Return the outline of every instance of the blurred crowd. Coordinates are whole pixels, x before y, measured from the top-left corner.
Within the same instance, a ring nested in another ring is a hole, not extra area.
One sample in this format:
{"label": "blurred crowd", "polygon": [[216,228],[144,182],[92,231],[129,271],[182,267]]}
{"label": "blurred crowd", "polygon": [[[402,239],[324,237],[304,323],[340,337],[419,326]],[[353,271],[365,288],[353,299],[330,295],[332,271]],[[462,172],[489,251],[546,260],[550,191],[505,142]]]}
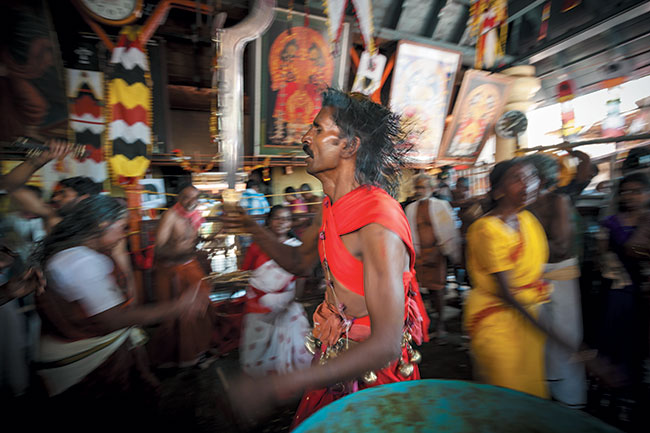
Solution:
{"label": "blurred crowd", "polygon": [[[462,299],[463,333],[468,340],[476,380],[551,399],[570,408],[606,412],[615,424],[631,430],[646,423],[650,379],[649,345],[650,277],[650,152],[647,147],[632,151],[612,180],[593,184],[598,169],[582,151],[567,152],[580,162],[572,178],[563,177],[561,162],[551,154],[539,153],[497,163],[489,174],[490,190],[483,196],[471,196],[469,179],[444,169],[436,176],[421,173],[413,178],[414,194],[401,204],[409,224],[416,256],[415,274],[431,320],[428,338],[444,345],[448,335],[444,320],[445,296],[452,280]],[[47,203],[38,188],[23,186],[37,168],[66,151],[56,149],[26,162],[2,178],[2,189],[10,195],[12,212],[2,219],[0,334],[0,384],[3,398],[13,399],[31,393],[50,399],[53,409],[86,402],[99,391],[106,404],[122,408],[136,400],[138,411],[156,408],[155,396],[160,384],[152,368],[208,366],[215,358],[215,323],[219,320],[209,301],[208,269],[196,259],[199,229],[204,220],[196,208],[199,192],[191,184],[180,187],[176,204],[163,215],[156,231],[153,303],[138,299],[131,258],[124,240],[127,229],[125,201],[101,194],[101,188],[85,177],[61,180]],[[283,269],[249,238],[244,245],[240,269],[251,272],[241,328],[240,364],[250,376],[298,371],[312,362],[303,341],[311,326],[299,299],[306,280]],[[308,184],[287,187],[275,202],[262,192],[262,181],[251,176],[239,203],[277,241],[297,248],[323,201]],[[310,275],[323,293],[325,280],[321,266],[316,266]],[[156,332],[149,336],[142,328],[153,326]],[[93,405],[86,406],[88,417],[93,414]]]}

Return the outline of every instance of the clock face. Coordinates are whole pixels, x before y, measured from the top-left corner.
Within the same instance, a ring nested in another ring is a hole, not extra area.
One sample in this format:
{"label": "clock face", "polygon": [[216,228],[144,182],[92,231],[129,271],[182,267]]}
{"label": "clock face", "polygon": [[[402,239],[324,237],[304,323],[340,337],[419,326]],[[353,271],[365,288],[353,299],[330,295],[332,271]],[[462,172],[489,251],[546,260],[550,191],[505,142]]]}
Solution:
{"label": "clock face", "polygon": [[495,127],[495,131],[500,137],[507,138],[513,138],[517,137],[527,130],[527,120],[526,116],[522,111],[512,110],[503,114],[496,123]]}
{"label": "clock face", "polygon": [[88,10],[90,12],[106,20],[113,21],[121,21],[126,19],[136,12],[136,10],[139,4],[139,0],[81,0],[81,2]]}

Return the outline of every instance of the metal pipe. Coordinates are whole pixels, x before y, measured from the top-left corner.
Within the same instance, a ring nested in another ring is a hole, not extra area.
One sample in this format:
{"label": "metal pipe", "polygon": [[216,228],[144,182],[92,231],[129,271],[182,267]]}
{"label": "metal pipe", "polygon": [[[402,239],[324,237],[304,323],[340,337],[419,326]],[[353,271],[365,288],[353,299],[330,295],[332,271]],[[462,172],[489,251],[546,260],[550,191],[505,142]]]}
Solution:
{"label": "metal pipe", "polygon": [[234,26],[228,28],[215,30],[220,35],[215,35],[215,39],[220,39],[221,54],[218,60],[219,72],[219,97],[217,110],[222,110],[220,121],[221,128],[219,131],[221,143],[221,150],[223,159],[222,170],[226,172],[228,187],[234,189],[236,181],[236,172],[243,158],[243,51],[246,43],[262,35],[272,23],[275,12],[275,0],[257,0],[250,13],[245,19]]}

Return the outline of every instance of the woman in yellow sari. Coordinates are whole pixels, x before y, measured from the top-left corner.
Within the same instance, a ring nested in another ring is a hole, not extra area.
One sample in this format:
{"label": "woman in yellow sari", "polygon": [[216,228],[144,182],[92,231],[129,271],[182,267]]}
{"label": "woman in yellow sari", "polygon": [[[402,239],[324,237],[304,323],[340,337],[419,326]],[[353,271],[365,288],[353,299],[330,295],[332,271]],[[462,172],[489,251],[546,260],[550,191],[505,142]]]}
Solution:
{"label": "woman in yellow sari", "polygon": [[491,192],[494,208],[470,226],[467,236],[468,249],[467,256],[468,270],[473,288],[466,301],[464,312],[464,324],[471,338],[471,349],[478,378],[487,383],[520,391],[548,399],[544,367],[544,344],[547,333],[537,321],[537,308],[549,300],[550,288],[541,278],[544,266],[548,257],[548,247],[545,232],[536,218],[523,208],[531,199],[537,180],[533,167],[515,160],[498,163],[490,174]]}

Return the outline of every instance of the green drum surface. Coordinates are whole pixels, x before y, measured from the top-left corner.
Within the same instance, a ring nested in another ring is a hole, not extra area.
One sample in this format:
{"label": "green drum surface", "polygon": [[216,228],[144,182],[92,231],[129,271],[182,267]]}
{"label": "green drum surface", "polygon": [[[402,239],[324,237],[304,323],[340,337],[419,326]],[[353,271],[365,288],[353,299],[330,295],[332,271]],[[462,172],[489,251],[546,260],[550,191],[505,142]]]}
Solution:
{"label": "green drum surface", "polygon": [[458,433],[462,432],[505,433],[534,432],[538,433],[615,432],[619,430],[581,411],[567,408],[553,402],[516,391],[495,386],[463,381],[426,379],[417,381],[408,381],[378,386],[357,392],[336,401],[316,412],[295,429],[292,433],[349,431],[358,433],[367,432],[431,432]]}

